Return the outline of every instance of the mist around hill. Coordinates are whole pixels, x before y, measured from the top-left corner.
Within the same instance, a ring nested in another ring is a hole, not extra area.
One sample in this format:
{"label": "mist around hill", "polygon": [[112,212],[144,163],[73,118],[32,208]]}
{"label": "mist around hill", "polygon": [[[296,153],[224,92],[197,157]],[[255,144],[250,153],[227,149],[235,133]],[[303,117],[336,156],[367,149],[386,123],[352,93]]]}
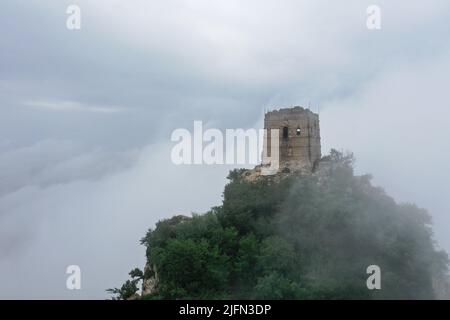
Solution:
{"label": "mist around hill", "polygon": [[[194,214],[192,218],[178,216],[158,222],[155,228],[149,230],[141,242],[146,247],[147,267],[142,271],[137,268],[130,272],[131,279],[118,288],[109,289],[113,299],[365,299],[429,299],[444,298],[448,291],[448,272],[449,260],[446,252],[439,249],[434,239],[430,217],[426,211],[410,203],[398,203],[381,189],[372,185],[370,175],[356,176],[353,172],[354,159],[351,154],[343,154],[333,150],[328,158],[331,163],[326,173],[304,175],[296,174],[280,175],[247,181],[244,169],[231,171],[223,195],[223,203],[204,214]],[[367,286],[367,268],[371,265],[379,266],[381,271],[381,290],[369,290]],[[142,281],[153,284],[150,291],[139,292]]]}

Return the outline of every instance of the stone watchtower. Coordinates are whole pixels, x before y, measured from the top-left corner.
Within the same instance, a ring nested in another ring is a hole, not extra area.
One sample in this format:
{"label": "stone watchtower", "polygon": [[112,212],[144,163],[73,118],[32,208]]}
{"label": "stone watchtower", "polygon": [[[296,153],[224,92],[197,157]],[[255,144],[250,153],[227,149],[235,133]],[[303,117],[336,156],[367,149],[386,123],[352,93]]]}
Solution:
{"label": "stone watchtower", "polygon": [[321,146],[320,135],[319,116],[308,109],[296,106],[292,108],[286,108],[265,113],[264,126],[268,133],[266,148],[263,153],[264,155],[271,156],[271,148],[270,129],[279,129],[279,171],[284,172],[294,171],[298,170],[311,172],[316,162],[321,159]]}

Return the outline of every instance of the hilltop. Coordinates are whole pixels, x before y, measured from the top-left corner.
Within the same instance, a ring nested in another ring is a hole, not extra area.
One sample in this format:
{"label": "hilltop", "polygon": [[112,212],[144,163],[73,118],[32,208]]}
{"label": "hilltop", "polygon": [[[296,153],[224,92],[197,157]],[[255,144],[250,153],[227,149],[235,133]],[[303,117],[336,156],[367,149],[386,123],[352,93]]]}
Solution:
{"label": "hilltop", "polygon": [[[301,171],[280,173],[274,176],[255,176],[254,171],[241,169],[230,172],[222,204],[201,215],[179,216],[158,222],[155,229],[150,229],[141,242],[146,248],[147,264],[143,271],[136,269],[130,272],[131,278],[120,288],[109,290],[119,299],[295,299],[427,299],[442,298],[448,291],[444,284],[448,281],[448,258],[446,253],[437,249],[434,241],[430,215],[413,204],[398,204],[380,188],[372,186],[370,175],[356,176],[353,171],[353,156],[333,151],[325,160],[326,166],[310,174]],[[368,276],[366,270],[372,264],[381,268],[381,290],[369,290],[366,284]],[[141,295],[137,295],[138,283],[143,282]]]}

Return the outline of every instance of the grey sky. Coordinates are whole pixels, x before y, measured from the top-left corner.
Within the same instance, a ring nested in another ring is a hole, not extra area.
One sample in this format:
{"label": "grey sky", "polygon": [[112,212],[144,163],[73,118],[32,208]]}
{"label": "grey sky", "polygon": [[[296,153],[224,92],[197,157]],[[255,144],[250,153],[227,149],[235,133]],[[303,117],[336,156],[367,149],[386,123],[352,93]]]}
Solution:
{"label": "grey sky", "polygon": [[[174,214],[204,211],[220,202],[228,166],[176,167],[170,163],[170,133],[181,126],[191,129],[194,120],[203,120],[207,125],[221,129],[260,127],[263,109],[277,106],[320,105],[323,153],[334,147],[355,152],[358,173],[373,173],[375,182],[400,201],[410,201],[428,209],[434,218],[439,245],[450,251],[450,200],[447,194],[450,189],[450,105],[448,97],[450,78],[450,4],[446,1],[369,1],[353,0],[332,4],[328,1],[216,1],[80,0],[76,1],[3,0],[0,9],[0,298],[105,298],[105,288],[118,285],[125,280],[130,268],[144,264],[144,251],[137,242],[157,220]],[[82,291],[68,291],[65,287],[65,267],[70,264],[79,264],[82,270]],[[366,8],[372,4],[380,5],[382,12],[382,30],[370,32],[366,27]],[[81,7],[82,27],[79,31],[66,30],[66,7],[73,2]]]}

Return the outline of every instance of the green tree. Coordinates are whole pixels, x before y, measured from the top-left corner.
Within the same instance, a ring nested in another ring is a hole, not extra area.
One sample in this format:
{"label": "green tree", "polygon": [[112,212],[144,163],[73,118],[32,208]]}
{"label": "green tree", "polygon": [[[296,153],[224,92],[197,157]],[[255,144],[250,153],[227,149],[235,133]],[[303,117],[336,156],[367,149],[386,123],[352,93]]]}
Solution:
{"label": "green tree", "polygon": [[[245,170],[233,170],[229,176],[230,181],[225,188],[223,204],[202,215],[194,214],[192,218],[178,216],[158,222],[154,230],[149,230],[141,242],[147,247],[147,261],[157,270],[157,292],[154,297],[166,299],[181,298],[306,299],[426,299],[435,297],[433,282],[445,283],[448,279],[448,257],[446,253],[436,249],[430,218],[426,211],[411,204],[398,204],[380,188],[372,186],[369,175],[355,176],[353,170],[354,159],[352,154],[344,154],[333,149],[329,156],[324,157],[325,169],[320,168],[318,173],[310,175],[293,174],[262,178],[251,182],[245,179]],[[119,289],[108,289],[120,299],[127,299],[136,294],[138,281],[155,274],[145,275],[137,268],[130,272],[131,278]],[[366,268],[374,263],[382,269],[382,290],[369,291],[366,286]]]}

